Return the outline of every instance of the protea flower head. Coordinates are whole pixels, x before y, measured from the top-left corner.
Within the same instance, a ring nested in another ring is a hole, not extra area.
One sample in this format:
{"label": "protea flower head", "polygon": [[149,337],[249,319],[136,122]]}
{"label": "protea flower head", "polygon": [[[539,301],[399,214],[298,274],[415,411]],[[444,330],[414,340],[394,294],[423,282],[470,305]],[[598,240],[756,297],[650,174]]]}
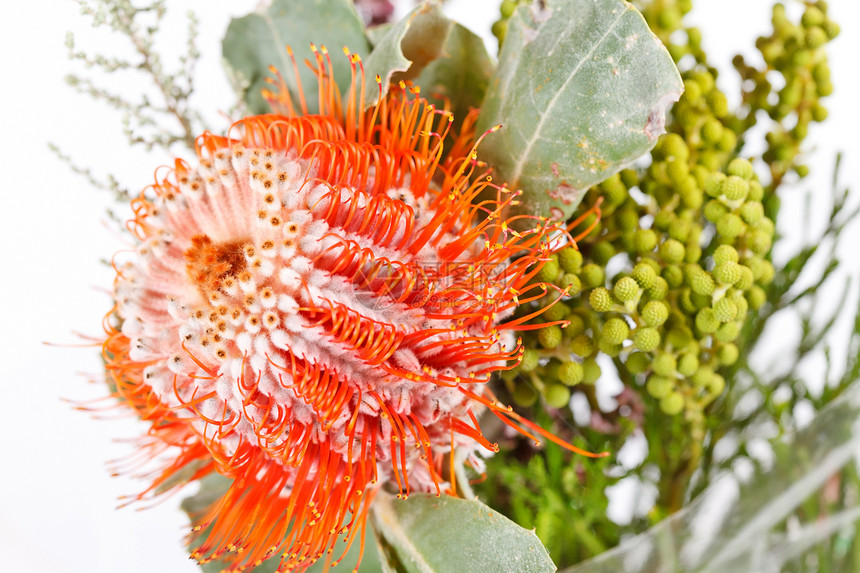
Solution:
{"label": "protea flower head", "polygon": [[[492,183],[477,160],[473,131],[474,115],[465,118],[460,136],[450,135],[451,115],[427,103],[404,84],[365,111],[360,58],[352,54],[354,89],[342,100],[331,77],[328,53],[316,49],[320,113],[308,116],[303,95],[294,105],[285,89],[268,95],[279,114],[249,117],[236,123],[227,137],[201,135],[194,164],[178,160],[135,200],[129,227],[137,241],[136,250],[116,258],[115,309],[106,318],[105,360],[117,395],[152,426],[141,442],[143,460],[161,462],[144,496],[217,472],[234,480],[228,491],[193,528],[197,535],[208,532],[193,556],[202,562],[220,558],[238,572],[279,554],[281,571],[301,569],[362,533],[370,500],[384,482],[405,497],[412,491],[454,492],[453,475],[442,463],[447,453],[497,449],[482,434],[477,417],[487,409],[528,436],[542,431],[496,401],[486,386],[492,372],[514,366],[523,351],[512,333],[533,316],[510,318],[517,304],[542,297],[548,288],[533,279],[566,230],[541,219],[531,231],[515,232],[502,214],[518,195]],[[443,155],[446,137],[455,141]]]}

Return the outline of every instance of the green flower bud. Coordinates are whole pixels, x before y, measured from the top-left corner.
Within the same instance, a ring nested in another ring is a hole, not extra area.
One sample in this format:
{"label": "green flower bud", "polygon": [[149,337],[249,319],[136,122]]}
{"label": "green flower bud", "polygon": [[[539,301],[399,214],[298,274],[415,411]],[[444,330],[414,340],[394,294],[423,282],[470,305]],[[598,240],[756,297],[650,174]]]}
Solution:
{"label": "green flower bud", "polygon": [[772,220],[766,217],[764,217],[755,223],[754,228],[755,228],[764,232],[770,237],[773,237],[775,232],[775,226]]}
{"label": "green flower bud", "polygon": [[530,384],[520,383],[515,386],[512,397],[515,403],[523,407],[529,407],[535,404],[538,398],[538,394]]}
{"label": "green flower bud", "polygon": [[708,385],[707,384],[708,392],[713,396],[717,396],[723,393],[726,385],[724,377],[718,374],[714,374],[711,379]]}
{"label": "green flower bud", "polygon": [[693,231],[693,226],[688,220],[682,219],[676,219],[668,228],[668,233],[670,238],[683,243],[689,239]]}
{"label": "green flower bud", "polygon": [[679,299],[680,307],[684,312],[688,314],[693,313],[699,308],[693,301],[692,294],[692,289],[686,288],[681,291]]}
{"label": "green flower bud", "polygon": [[584,375],[584,371],[582,367],[578,362],[572,361],[567,361],[562,363],[558,370],[558,377],[559,381],[568,386],[574,386],[578,384],[582,381]]}
{"label": "green flower bud", "polygon": [[537,274],[537,280],[540,282],[554,282],[558,276],[561,270],[556,256],[552,255],[548,261],[546,261],[541,269]]}
{"label": "green flower bud", "polygon": [[611,242],[607,241],[600,241],[592,248],[591,256],[595,263],[599,265],[604,266],[616,253],[615,249]]}
{"label": "green flower bud", "polygon": [[669,311],[667,306],[664,302],[657,300],[652,300],[645,305],[641,312],[641,316],[648,327],[658,327],[665,323],[669,315]]}
{"label": "green flower bud", "polygon": [[656,399],[664,398],[673,392],[675,387],[675,382],[672,380],[663,376],[653,375],[648,378],[646,385],[646,389],[647,393]]}
{"label": "green flower bud", "polygon": [[613,304],[611,295],[608,289],[601,287],[593,289],[589,296],[589,302],[593,309],[598,312],[607,312],[612,308]]}
{"label": "green flower bud", "polygon": [[608,205],[614,206],[622,204],[627,199],[628,195],[627,187],[622,182],[619,174],[615,174],[599,184],[599,188],[602,190],[604,198]]}
{"label": "green flower bud", "polygon": [[552,349],[558,346],[562,339],[562,330],[557,326],[553,325],[540,329],[538,333],[539,342],[545,349]]}
{"label": "green flower bud", "polygon": [[737,314],[737,319],[743,321],[746,317],[747,313],[749,309],[748,303],[746,299],[740,291],[736,291],[734,295],[732,296],[732,300],[736,305],[738,309]]}
{"label": "green flower bud", "polygon": [[737,305],[727,297],[722,297],[713,307],[715,315],[721,322],[728,322],[734,320],[737,316]]}
{"label": "green flower bud", "polygon": [[572,314],[568,319],[568,326],[562,328],[568,337],[575,337],[585,332],[586,326],[583,318],[576,314]]}
{"label": "green flower bud", "polygon": [[840,32],[840,28],[839,24],[833,21],[829,20],[824,23],[823,28],[828,38],[832,40],[838,36]]}
{"label": "green flower bud", "polygon": [[660,334],[655,328],[647,327],[638,327],[633,334],[633,341],[636,348],[645,352],[650,352],[659,346],[660,342]]}
{"label": "green flower bud", "polygon": [[676,184],[680,184],[686,179],[689,174],[689,167],[686,161],[673,158],[667,161],[667,174],[671,181]]}
{"label": "green flower bud", "polygon": [[699,368],[699,361],[697,356],[692,353],[685,353],[679,359],[677,369],[679,373],[686,377],[692,376]]}
{"label": "green flower bud", "polygon": [[594,344],[591,338],[585,334],[581,334],[573,339],[571,342],[570,347],[571,352],[583,358],[591,356],[594,352]]}
{"label": "green flower bud", "polygon": [[695,80],[699,83],[703,93],[707,94],[713,90],[715,86],[715,82],[714,78],[708,71],[704,70],[696,70],[692,75]]}
{"label": "green flower bud", "polygon": [[746,241],[748,246],[756,255],[763,256],[769,252],[772,246],[772,238],[766,233],[758,229],[754,229],[748,233],[746,237]]}
{"label": "green flower bud", "polygon": [[728,262],[737,263],[739,260],[739,255],[736,249],[730,245],[720,245],[714,250],[713,258],[716,265],[719,265]]}
{"label": "green flower bud", "polygon": [[708,103],[714,115],[719,118],[723,118],[727,116],[729,112],[728,101],[725,95],[721,92],[715,90],[710,93],[707,98],[708,99]]}
{"label": "green flower bud", "polygon": [[500,42],[504,40],[506,33],[508,22],[507,18],[503,20],[498,20],[493,23],[491,27],[491,32]]}
{"label": "green flower bud", "polygon": [[657,300],[661,300],[665,298],[668,293],[669,287],[667,281],[663,278],[659,276],[655,278],[654,282],[646,291],[651,298]]}
{"label": "green flower bud", "polygon": [[615,317],[608,320],[604,325],[601,337],[611,344],[621,344],[629,336],[629,327],[626,321],[620,318]]}
{"label": "green flower bud", "polygon": [[642,288],[647,288],[652,285],[657,276],[657,273],[651,265],[644,263],[638,263],[633,269],[631,273],[632,279]]}
{"label": "green flower bud", "polygon": [[699,387],[703,387],[708,385],[714,375],[714,371],[710,367],[702,365],[691,377],[691,380],[695,386]]}
{"label": "green flower bud", "polygon": [[699,331],[706,334],[715,333],[720,326],[720,321],[713,309],[709,308],[702,308],[696,315],[695,324]]}
{"label": "green flower bud", "polygon": [[639,222],[639,215],[634,209],[628,208],[619,209],[615,214],[615,221],[619,230],[627,232],[635,230],[638,226]]}
{"label": "green flower bud", "polygon": [[544,397],[548,405],[554,408],[563,408],[567,406],[570,400],[570,389],[561,384],[548,384],[544,390]]}
{"label": "green flower bud", "polygon": [[727,214],[729,213],[729,209],[721,202],[717,200],[710,200],[705,204],[703,212],[704,215],[707,220],[715,223]]}
{"label": "green flower bud", "polygon": [[503,18],[507,19],[510,18],[516,8],[518,3],[514,0],[503,0],[500,7],[500,11]]}
{"label": "green flower bud", "polygon": [[671,288],[676,288],[682,284],[683,284],[684,280],[683,270],[677,265],[671,265],[664,268],[661,274]]}
{"label": "green flower bud", "polygon": [[685,100],[688,102],[693,103],[701,97],[702,91],[698,83],[695,80],[689,79],[684,80],[684,85],[685,89],[681,100]]}
{"label": "green flower bud", "polygon": [[684,407],[684,397],[678,392],[673,392],[660,400],[660,408],[663,413],[669,416],[675,416],[681,413]]}
{"label": "green flower bud", "polygon": [[718,145],[718,150],[725,152],[733,152],[737,144],[737,137],[734,132],[728,129],[725,129],[722,137]]}
{"label": "green flower bud", "polygon": [[829,114],[828,109],[819,103],[817,101],[811,108],[812,117],[815,122],[822,122],[826,120]]}
{"label": "green flower bud", "polygon": [[729,343],[721,346],[716,355],[719,362],[725,366],[731,366],[738,360],[739,354],[738,348],[735,344]]}
{"label": "green flower bud", "polygon": [[605,280],[605,273],[602,267],[593,263],[587,263],[582,269],[580,275],[583,285],[587,290],[604,284]]}
{"label": "green flower bud", "polygon": [[752,285],[745,295],[751,309],[756,310],[761,308],[767,300],[766,292],[760,287],[756,285]]}
{"label": "green flower bud", "polygon": [[698,262],[702,255],[702,250],[700,246],[696,243],[686,243],[685,250],[685,256],[684,261],[688,263],[694,263]]}
{"label": "green flower bud", "polygon": [[693,291],[694,292],[701,295],[708,296],[712,294],[715,288],[715,284],[713,279],[710,274],[700,269],[698,272],[692,273],[688,281]]}
{"label": "green flower bud", "polygon": [[684,246],[680,241],[673,239],[668,239],[661,244],[659,251],[660,256],[666,263],[675,264],[682,262],[686,253]]}
{"label": "green flower bud", "polygon": [[727,168],[728,175],[736,176],[748,181],[752,179],[755,174],[752,164],[748,160],[740,158],[734,158],[729,164]]}
{"label": "green flower bud", "polygon": [[764,190],[760,183],[754,180],[749,182],[749,192],[747,197],[748,201],[761,201],[764,196]]}
{"label": "green flower bud", "polygon": [[720,327],[715,334],[715,336],[719,341],[728,343],[729,342],[733,342],[740,335],[741,324],[738,322],[727,322]]}
{"label": "green flower bud", "polygon": [[541,316],[545,320],[549,322],[559,321],[565,318],[569,312],[569,308],[564,303],[560,301],[551,306],[548,306]]}
{"label": "green flower bud", "polygon": [[713,269],[712,273],[717,282],[724,285],[734,285],[741,277],[741,267],[738,263],[727,261],[717,265]]}
{"label": "green flower bud", "polygon": [[561,267],[566,273],[579,273],[582,268],[583,258],[581,252],[576,247],[568,246],[561,250],[558,254],[558,260]]}
{"label": "green flower bud", "polygon": [[678,192],[681,198],[683,206],[689,209],[698,210],[702,205],[704,201],[704,193],[698,188],[698,184],[693,176],[688,176],[685,180],[683,184],[678,187]]}
{"label": "green flower bud", "polygon": [[650,252],[656,247],[658,239],[656,232],[650,229],[638,229],[634,235],[634,243],[637,252],[642,253]]}
{"label": "green flower bud", "polygon": [[808,29],[805,35],[805,43],[807,47],[814,50],[826,44],[829,39],[827,33],[822,28],[816,27]]}
{"label": "green flower bud", "polygon": [[620,173],[621,180],[628,189],[637,186],[639,182],[639,177],[636,171],[628,168],[629,169],[623,169]]}
{"label": "green flower bud", "polygon": [[739,236],[744,230],[744,223],[738,216],[733,213],[726,213],[716,222],[717,232],[722,236],[729,239]]}
{"label": "green flower bud", "polygon": [[[629,277],[623,277],[618,280],[613,288],[613,294],[620,302],[627,302],[633,300],[640,292],[639,286],[633,278]],[[656,278],[656,272],[652,281]]]}
{"label": "green flower bud", "polygon": [[665,159],[674,158],[686,162],[689,160],[689,149],[685,140],[680,135],[673,133],[668,133],[661,138],[659,144],[659,152]]}
{"label": "green flower bud", "polygon": [[707,143],[713,145],[717,144],[722,138],[724,129],[722,123],[717,119],[713,117],[709,117],[704,123],[701,130],[701,138]]}
{"label": "green flower bud", "polygon": [[815,6],[809,6],[805,11],[801,19],[801,23],[805,28],[809,28],[817,26],[821,26],[825,22],[826,18],[823,12]]}
{"label": "green flower bud", "polygon": [[676,359],[671,354],[665,353],[659,353],[653,361],[653,369],[656,374],[663,376],[670,377],[674,376],[677,365]]}
{"label": "green flower bud", "polygon": [[598,342],[598,347],[599,351],[608,356],[613,358],[619,355],[623,349],[622,344],[614,344],[605,339],[606,338],[601,337]]}
{"label": "green flower bud", "polygon": [[834,88],[832,82],[828,81],[826,82],[822,82],[817,84],[817,92],[820,97],[826,97],[832,95]]}
{"label": "green flower bud", "polygon": [[723,193],[729,201],[735,201],[743,199],[747,196],[749,190],[749,185],[746,180],[738,176],[732,175],[727,178],[722,187]]}
{"label": "green flower bud", "polygon": [[674,328],[670,330],[667,336],[667,341],[673,348],[678,349],[686,348],[692,342],[692,333],[685,327],[681,328]]}
{"label": "green flower bud", "polygon": [[766,261],[762,261],[762,271],[761,275],[759,279],[759,283],[763,285],[767,285],[773,280],[775,273],[774,267],[771,262],[764,260]]}
{"label": "green flower bud", "polygon": [[720,172],[715,172],[709,176],[705,184],[704,190],[707,195],[716,198],[723,194],[722,187],[727,178],[726,175]]}
{"label": "green flower bud", "polygon": [[582,383],[587,384],[594,384],[599,378],[601,374],[601,370],[600,367],[594,359],[588,359],[582,362],[584,374]]}
{"label": "green flower bud", "polygon": [[559,286],[566,288],[569,296],[574,297],[580,294],[582,290],[582,285],[578,275],[571,273],[564,273],[561,278],[561,282]]}
{"label": "green flower bud", "polygon": [[763,205],[759,202],[748,201],[742,205],[739,211],[740,215],[744,222],[751,225],[756,223],[764,217],[764,212]]}
{"label": "green flower bud", "polygon": [[523,372],[531,372],[539,365],[540,354],[536,349],[526,348],[524,351],[519,367]]}
{"label": "green flower bud", "polygon": [[651,360],[648,354],[641,352],[633,352],[628,355],[625,365],[629,373],[634,375],[646,372],[651,367]]}
{"label": "green flower bud", "polygon": [[754,277],[752,271],[748,267],[741,265],[740,268],[740,272],[741,272],[739,280],[735,282],[735,287],[741,291],[745,291],[750,289],[754,282]]}

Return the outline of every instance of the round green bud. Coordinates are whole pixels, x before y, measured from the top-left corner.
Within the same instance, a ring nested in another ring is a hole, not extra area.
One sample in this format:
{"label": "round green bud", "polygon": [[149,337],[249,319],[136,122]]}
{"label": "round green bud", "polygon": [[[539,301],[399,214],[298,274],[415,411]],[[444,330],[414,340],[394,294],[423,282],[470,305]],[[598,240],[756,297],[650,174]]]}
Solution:
{"label": "round green bud", "polygon": [[552,349],[558,346],[562,339],[562,330],[557,326],[553,325],[540,329],[538,335],[539,342],[545,349]]}
{"label": "round green bud", "polygon": [[707,386],[708,392],[713,396],[717,396],[723,393],[725,389],[726,383],[724,377],[720,375],[715,373],[711,378]]}
{"label": "round green bud", "polygon": [[576,314],[572,314],[568,319],[568,325],[562,328],[568,337],[575,337],[585,332],[586,328],[586,325],[582,317]]}
{"label": "round green bud", "polygon": [[695,353],[684,353],[680,358],[678,362],[677,369],[680,374],[686,377],[692,376],[699,368],[699,360]]}
{"label": "round green bud", "polygon": [[578,275],[571,273],[564,273],[561,278],[560,286],[567,289],[568,296],[574,297],[580,294],[582,290],[582,285]]}
{"label": "round green bud", "polygon": [[646,265],[651,267],[655,272],[655,273],[659,273],[661,269],[661,265],[658,261],[651,257],[643,257],[636,265]]}
{"label": "round green bud", "polygon": [[541,282],[554,282],[558,276],[561,270],[556,256],[552,255],[550,259],[546,261],[541,269],[537,274],[537,280]]}
{"label": "round green bud", "polygon": [[716,265],[719,265],[728,262],[737,263],[739,260],[739,255],[736,249],[730,245],[720,245],[714,250],[713,258]]}
{"label": "round green bud", "polygon": [[628,195],[627,187],[622,182],[619,174],[615,174],[599,184],[599,187],[608,205],[616,206],[621,204],[627,199]]}
{"label": "round green bud", "polygon": [[651,367],[651,360],[649,354],[642,352],[631,352],[626,359],[625,365],[629,373],[634,375],[646,372]]}
{"label": "round green bud", "polygon": [[730,176],[736,176],[748,181],[752,179],[755,174],[752,164],[748,160],[740,158],[735,158],[728,164],[727,171]]}
{"label": "round green bud", "polygon": [[684,246],[681,242],[675,239],[668,239],[660,245],[659,253],[661,257],[666,263],[673,264],[677,264],[683,261],[686,253]]}
{"label": "round green bud", "polygon": [[677,328],[672,328],[667,335],[667,341],[674,349],[682,349],[687,347],[692,341],[692,333],[685,327],[681,327]]}
{"label": "round green bud", "polygon": [[546,310],[542,313],[541,317],[548,322],[552,322],[561,320],[565,318],[569,312],[569,308],[564,303],[559,301],[551,306],[546,307]]}
{"label": "round green bud", "polygon": [[657,19],[658,26],[663,29],[669,31],[675,31],[680,25],[682,16],[679,9],[672,7],[670,8],[666,8],[659,12]]}
{"label": "round green bud", "polygon": [[756,223],[764,217],[764,210],[761,202],[746,201],[741,207],[739,211],[740,215],[744,222],[751,225]]}
{"label": "round green bud", "polygon": [[834,87],[831,81],[823,82],[817,84],[817,92],[820,97],[826,97],[832,95]]}
{"label": "round green bud", "polygon": [[620,173],[621,180],[628,189],[637,186],[639,182],[639,177],[636,170],[627,168],[629,169],[623,169]]}
{"label": "round green bud", "polygon": [[573,339],[570,344],[570,351],[583,358],[590,356],[594,353],[594,344],[591,338],[585,334],[581,334]]}
{"label": "round green bud", "polygon": [[637,252],[642,253],[650,252],[656,247],[658,239],[657,233],[650,229],[638,229],[634,235],[634,244]]}
{"label": "round green bud", "polygon": [[657,300],[652,300],[645,305],[641,312],[641,316],[647,326],[652,327],[658,327],[665,323],[669,315],[669,311],[667,306],[664,302]]}
{"label": "round green bud", "polygon": [[715,90],[710,93],[707,98],[710,107],[714,115],[719,118],[723,118],[727,116],[729,112],[728,100],[723,93]]}
{"label": "round green bud", "polygon": [[709,308],[702,308],[696,315],[695,324],[699,331],[706,334],[715,333],[720,326],[720,321],[713,309]]}
{"label": "round green bud", "polygon": [[740,217],[739,217],[733,213],[727,213],[720,218],[716,223],[717,232],[723,237],[730,239],[737,237],[744,231],[744,224]]}
{"label": "round green bud", "polygon": [[756,310],[761,308],[767,300],[767,296],[764,290],[760,287],[756,285],[752,285],[745,295],[751,309]]}
{"label": "round green bud", "polygon": [[584,371],[580,363],[573,361],[567,361],[562,363],[558,370],[558,377],[559,381],[568,386],[574,386],[578,384],[582,381],[584,375]]}
{"label": "round green bud", "polygon": [[539,365],[540,353],[536,349],[526,348],[524,351],[519,367],[524,372],[531,372]]}
{"label": "round green bud", "polygon": [[724,285],[734,285],[741,277],[741,265],[735,262],[727,261],[717,265],[713,269],[712,273],[717,282]]}
{"label": "round green bud", "polygon": [[705,121],[701,129],[701,136],[704,141],[709,144],[714,145],[721,141],[724,129],[722,123],[717,119],[713,117],[709,117]]}
{"label": "round green bud", "polygon": [[683,219],[675,219],[672,224],[668,228],[668,233],[670,238],[683,243],[688,240],[693,232],[694,226],[690,221]]}
{"label": "round green bud", "polygon": [[723,193],[729,201],[737,201],[745,198],[749,191],[749,183],[744,179],[736,175],[732,175],[727,178],[722,187]]}
{"label": "round green bud", "polygon": [[601,337],[611,344],[621,344],[626,340],[629,334],[629,326],[623,319],[615,317],[610,319],[604,324]]}
{"label": "round green bud", "polygon": [[688,288],[684,288],[681,292],[678,300],[680,308],[687,314],[694,313],[699,308],[693,301],[692,294],[692,290]]}
{"label": "round green bud", "polygon": [[652,266],[644,263],[640,263],[635,266],[632,271],[631,274],[632,279],[642,288],[647,288],[652,285],[657,276],[656,272]]}
{"label": "round green bud", "polygon": [[832,40],[838,36],[840,32],[840,28],[839,24],[830,20],[828,20],[824,23],[823,28],[828,38]]}
{"label": "round green bud", "polygon": [[747,245],[756,255],[763,256],[769,252],[772,246],[772,237],[765,232],[757,229],[754,229],[747,234],[746,239]]}
{"label": "round green bud", "polygon": [[773,237],[775,233],[775,226],[773,221],[766,217],[764,217],[755,223],[754,228],[755,228],[764,232],[770,237]]}
{"label": "round green bud", "polygon": [[685,140],[680,135],[673,133],[668,133],[661,138],[659,144],[659,151],[665,159],[674,158],[686,162],[689,160],[689,149]]}
{"label": "round green bud", "polygon": [[826,120],[829,115],[828,109],[819,103],[817,102],[811,106],[812,119],[816,122],[822,122]]}
{"label": "round green bud", "polygon": [[734,150],[737,145],[737,137],[734,132],[728,129],[725,129],[722,137],[718,145],[718,150],[725,152],[730,152]]}
{"label": "round green bud", "polygon": [[713,369],[708,366],[703,365],[691,376],[691,380],[695,386],[699,387],[703,387],[708,385],[714,375]]}
{"label": "round green bud", "polygon": [[688,80],[684,80],[684,85],[685,89],[683,94],[682,99],[688,102],[693,103],[701,97],[702,93],[701,89],[699,85],[696,81],[691,79],[686,79]]}
{"label": "round green bud", "polygon": [[808,29],[805,35],[805,43],[807,47],[813,50],[819,48],[825,44],[826,44],[829,39],[827,33],[822,28],[816,27]]}
{"label": "round green bud", "polygon": [[700,46],[702,41],[702,34],[700,29],[695,27],[691,27],[686,29],[689,44],[696,47]]}
{"label": "round green bud", "polygon": [[721,346],[718,350],[716,355],[719,362],[725,366],[730,366],[736,363],[739,357],[739,351],[737,346],[732,343],[728,343]]}
{"label": "round green bud", "polygon": [[658,301],[664,299],[668,293],[669,286],[667,282],[664,278],[657,276],[654,281],[654,282],[646,291],[651,298]]}
{"label": "round green bud", "polygon": [[561,250],[558,254],[558,262],[563,270],[568,273],[578,273],[582,268],[583,258],[581,252],[576,247],[568,246]]}
{"label": "round green bud", "polygon": [[695,178],[690,174],[678,188],[678,193],[681,198],[683,206],[689,209],[698,210],[702,205],[704,201],[704,194],[699,188]]}
{"label": "round green bud", "polygon": [[746,291],[753,285],[754,281],[754,277],[751,270],[747,267],[741,264],[740,269],[740,275],[739,279],[735,283],[736,288],[742,291]]}
{"label": "round green bud", "polygon": [[675,416],[681,413],[684,408],[684,397],[678,392],[673,392],[660,400],[660,408],[663,413],[669,416]]}
{"label": "round green bud", "polygon": [[614,286],[612,293],[620,302],[627,302],[636,298],[640,291],[639,286],[635,280],[631,277],[621,277]]}
{"label": "round green bud", "polygon": [[548,405],[554,408],[563,408],[567,406],[570,400],[570,389],[561,384],[548,384],[544,390],[544,397]]}
{"label": "round green bud", "polygon": [[663,376],[653,375],[648,378],[646,385],[646,389],[647,393],[656,399],[661,399],[667,396],[673,392],[675,387],[675,382],[672,380]]}
{"label": "round green bud", "polygon": [[639,215],[633,208],[624,208],[615,212],[614,216],[616,224],[619,230],[624,231],[633,231],[638,227],[639,221]]}
{"label": "round green bud", "polygon": [[732,300],[736,305],[738,309],[737,314],[738,320],[743,320],[745,319],[749,309],[748,303],[742,292],[738,291],[734,291],[732,296]]}
{"label": "round green bud", "polygon": [[692,301],[695,306],[696,310],[710,306],[711,300],[711,296],[707,295],[700,294],[692,291],[691,298]]}
{"label": "round green bud", "polygon": [[775,274],[775,270],[771,262],[765,260],[762,263],[762,272],[759,278],[759,283],[763,285],[768,285],[773,279]]}
{"label": "round green bud", "polygon": [[713,307],[713,309],[716,317],[722,322],[729,322],[736,319],[738,310],[737,305],[727,297],[722,297]]}
{"label": "round green bud", "polygon": [[754,180],[749,182],[749,192],[747,197],[748,201],[761,201],[764,196],[764,190],[760,183]]}
{"label": "round green bud", "polygon": [[814,6],[808,6],[801,18],[801,23],[805,28],[809,28],[822,25],[825,22],[826,18],[823,12],[818,8]]}
{"label": "round green bud", "polygon": [[494,22],[491,27],[491,32],[500,42],[504,40],[506,33],[508,23],[508,19],[502,19]]}
{"label": "round green bud", "polygon": [[623,349],[622,344],[614,344],[605,339],[606,338],[601,337],[598,342],[598,347],[599,351],[608,356],[613,358],[619,355]]}
{"label": "round green bud", "polygon": [[700,246],[696,243],[686,243],[685,249],[686,253],[685,256],[684,261],[688,263],[694,263],[698,262],[702,255],[702,250]]}
{"label": "round green bud", "polygon": [[538,394],[530,384],[520,383],[515,386],[512,395],[513,399],[516,404],[525,407],[533,406],[538,400]]}
{"label": "round green bud", "polygon": [[724,204],[718,200],[710,200],[705,204],[703,212],[706,219],[714,223],[718,222],[722,217],[729,213],[729,209]]}
{"label": "round green bud", "polygon": [[693,273],[687,278],[689,278],[688,282],[695,293],[701,295],[708,296],[712,294],[715,288],[715,284],[713,279],[710,274],[703,270],[699,270],[698,272]]}
{"label": "round green bud", "polygon": [[671,354],[665,353],[659,353],[655,358],[653,362],[653,369],[655,373],[662,376],[671,377],[675,374],[677,366],[676,359]]}
{"label": "round green bud", "polygon": [[599,378],[601,374],[601,369],[595,359],[588,359],[582,362],[584,374],[582,383],[587,384],[594,384]]}
{"label": "round green bud", "polygon": [[699,83],[703,93],[707,94],[713,90],[715,86],[715,81],[713,76],[708,71],[704,70],[698,70],[692,73],[692,77]]}
{"label": "round green bud", "polygon": [[705,183],[704,190],[707,195],[715,198],[722,195],[722,187],[728,176],[720,172],[715,172],[710,175]]}
{"label": "round green bud", "polygon": [[677,185],[683,182],[689,176],[689,167],[686,161],[679,160],[679,159],[674,158],[667,161],[667,169],[666,167],[667,174],[671,181]]}
{"label": "round green bud", "polygon": [[741,325],[739,322],[727,322],[720,327],[715,334],[715,336],[719,341],[727,343],[732,342],[740,335]]}
{"label": "round green bud", "polygon": [[647,327],[638,327],[633,334],[633,341],[636,348],[644,352],[648,352],[652,351],[658,347],[660,343],[660,334],[655,328]]}
{"label": "round green bud", "polygon": [[606,312],[612,309],[613,304],[612,297],[608,289],[602,287],[598,287],[591,291],[589,298],[589,303],[594,310],[598,312]]}
{"label": "round green bud", "polygon": [[602,241],[593,246],[591,257],[597,265],[605,266],[606,264],[616,253],[615,249],[610,241]]}
{"label": "round green bud", "polygon": [[587,290],[604,284],[605,280],[605,271],[599,265],[592,263],[587,263],[582,269],[580,275],[583,285]]}
{"label": "round green bud", "polygon": [[669,265],[663,269],[661,275],[666,281],[670,287],[675,288],[684,283],[684,275],[680,266],[676,265]]}

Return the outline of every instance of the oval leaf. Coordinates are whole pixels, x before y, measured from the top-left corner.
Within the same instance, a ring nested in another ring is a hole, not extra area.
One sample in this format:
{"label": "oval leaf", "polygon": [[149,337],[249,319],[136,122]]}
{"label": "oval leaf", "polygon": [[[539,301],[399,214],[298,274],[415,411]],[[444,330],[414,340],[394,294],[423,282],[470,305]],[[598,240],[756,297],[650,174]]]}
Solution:
{"label": "oval leaf", "polygon": [[587,188],[603,180],[652,148],[663,129],[666,108],[680,97],[683,87],[679,74],[667,50],[651,32],[642,16],[629,4],[621,0],[547,0],[545,8],[521,5],[511,18],[499,59],[499,66],[486,95],[478,125],[478,133],[500,123],[505,128],[485,140],[480,150],[481,158],[492,165],[499,180],[524,191],[523,208],[536,215],[571,215]]}
{"label": "oval leaf", "polygon": [[326,45],[333,53],[331,57],[335,78],[340,86],[348,86],[351,76],[350,62],[340,53],[344,45],[364,58],[370,50],[364,27],[350,0],[274,0],[269,8],[231,21],[222,44],[223,56],[228,75],[236,86],[250,113],[259,114],[271,111],[261,93],[268,85],[264,79],[271,76],[268,66],[274,66],[284,75],[294,101],[298,101],[298,92],[291,62],[286,51],[288,43],[295,52],[302,84],[306,94],[309,113],[315,113],[319,110],[315,97],[317,82],[313,71],[301,62],[311,56],[309,44]]}
{"label": "oval leaf", "polygon": [[467,571],[500,571],[524,573],[553,572],[556,568],[534,532],[522,528],[480,502],[445,496],[439,498],[429,494],[414,494],[407,501],[397,500],[390,495],[380,492],[371,506],[371,518],[379,538],[381,551],[388,560],[392,569],[413,573],[435,573]]}

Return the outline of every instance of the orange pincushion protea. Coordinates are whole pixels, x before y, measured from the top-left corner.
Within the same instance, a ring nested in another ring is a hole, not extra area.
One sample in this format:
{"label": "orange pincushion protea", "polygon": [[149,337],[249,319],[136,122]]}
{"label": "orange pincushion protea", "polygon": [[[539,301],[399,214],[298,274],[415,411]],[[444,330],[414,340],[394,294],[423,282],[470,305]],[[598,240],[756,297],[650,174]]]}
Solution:
{"label": "orange pincushion protea", "polygon": [[[140,242],[130,259],[118,266],[115,287],[117,329],[108,321],[104,355],[118,395],[152,425],[143,442],[146,459],[166,459],[146,493],[171,487],[181,469],[195,480],[215,471],[234,480],[229,490],[196,525],[194,531],[210,530],[193,556],[202,562],[220,558],[238,572],[280,553],[282,570],[302,569],[333,549],[339,537],[350,543],[363,528],[368,505],[380,483],[390,482],[405,498],[410,491],[455,491],[444,479],[443,456],[454,450],[497,449],[481,433],[476,417],[487,408],[523,433],[536,426],[496,403],[486,386],[492,372],[510,367],[522,352],[511,332],[532,316],[502,322],[520,303],[541,297],[547,288],[532,281],[553,249],[549,236],[565,231],[545,222],[529,232],[512,232],[501,213],[516,195],[478,176],[471,116],[443,162],[443,145],[452,117],[402,88],[365,111],[353,94],[343,104],[331,79],[325,51],[315,52],[320,83],[320,114],[295,113],[285,91],[271,101],[284,114],[249,117],[234,125],[235,137],[200,136],[197,167],[179,161],[136,201],[129,227]],[[477,200],[488,189],[496,189],[497,200]]]}

